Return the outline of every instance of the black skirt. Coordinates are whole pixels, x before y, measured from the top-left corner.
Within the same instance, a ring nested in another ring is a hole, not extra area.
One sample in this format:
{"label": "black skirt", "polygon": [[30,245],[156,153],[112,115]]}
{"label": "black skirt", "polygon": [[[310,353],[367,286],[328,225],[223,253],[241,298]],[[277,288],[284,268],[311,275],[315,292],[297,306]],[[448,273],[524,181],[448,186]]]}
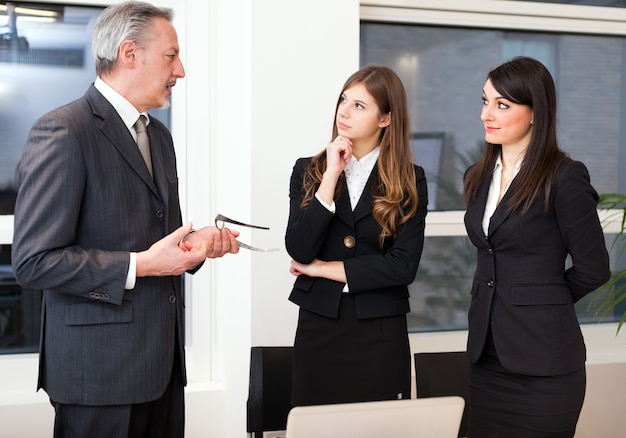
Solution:
{"label": "black skirt", "polygon": [[293,386],[292,403],[295,406],[370,401],[410,398],[411,382],[410,352],[407,328],[406,315],[367,319],[356,319],[354,296],[343,294],[338,319],[329,318],[301,309],[299,315],[294,347]]}
{"label": "black skirt", "polygon": [[577,423],[584,399],[586,384],[586,372],[584,368],[568,374],[555,376],[530,376],[512,373],[504,369],[498,360],[492,337],[488,335],[488,340],[480,360],[475,364],[470,364],[470,397],[468,419],[468,438],[570,438],[574,436]]}

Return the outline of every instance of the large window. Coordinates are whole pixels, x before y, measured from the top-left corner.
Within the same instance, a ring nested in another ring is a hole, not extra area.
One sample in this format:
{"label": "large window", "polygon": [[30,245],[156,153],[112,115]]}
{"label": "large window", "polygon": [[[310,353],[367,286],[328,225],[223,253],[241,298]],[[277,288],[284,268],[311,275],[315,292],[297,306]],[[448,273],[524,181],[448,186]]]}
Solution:
{"label": "large window", "polygon": [[[0,215],[13,215],[16,194],[13,180],[14,172],[29,130],[35,120],[44,113],[83,94],[95,76],[90,47],[90,35],[94,20],[102,9],[98,8],[65,7],[58,5],[36,5],[25,3],[0,3]],[[39,343],[41,304],[41,291],[25,290],[16,283],[11,266],[11,240],[5,238],[0,243],[0,353],[16,353],[37,352]]]}
{"label": "large window", "polygon": [[[404,82],[409,98],[414,150],[418,162],[425,168],[430,184],[429,215],[435,222],[444,217],[442,212],[456,211],[457,220],[462,220],[464,205],[462,198],[462,175],[466,168],[480,156],[484,142],[484,131],[480,120],[481,92],[488,71],[515,55],[527,55],[538,59],[546,65],[555,79],[559,100],[559,138],[561,146],[575,159],[583,161],[590,170],[592,183],[599,193],[622,192],[626,189],[626,179],[620,173],[626,154],[626,131],[623,127],[626,107],[626,39],[621,36],[590,35],[471,27],[457,27],[362,21],[361,26],[361,64],[381,64],[393,68]],[[411,312],[409,322],[412,331],[466,329],[469,294],[475,261],[475,250],[461,229],[452,232],[427,237],[423,257],[415,283],[411,287]],[[589,306],[589,297],[576,305],[581,322],[593,321],[595,308]]]}

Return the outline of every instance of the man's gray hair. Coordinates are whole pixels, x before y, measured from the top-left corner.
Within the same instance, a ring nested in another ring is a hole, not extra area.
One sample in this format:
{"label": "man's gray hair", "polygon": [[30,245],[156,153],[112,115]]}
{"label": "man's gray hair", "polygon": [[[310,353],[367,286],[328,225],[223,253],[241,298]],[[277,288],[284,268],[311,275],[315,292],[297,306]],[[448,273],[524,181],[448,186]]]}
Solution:
{"label": "man's gray hair", "polygon": [[137,1],[129,1],[107,7],[99,16],[94,27],[92,39],[92,46],[97,76],[111,72],[116,63],[120,46],[123,41],[128,40],[135,42],[138,47],[145,47],[147,42],[150,38],[152,30],[152,20],[156,18],[164,18],[171,22],[174,14],[171,10],[159,8],[149,3]]}

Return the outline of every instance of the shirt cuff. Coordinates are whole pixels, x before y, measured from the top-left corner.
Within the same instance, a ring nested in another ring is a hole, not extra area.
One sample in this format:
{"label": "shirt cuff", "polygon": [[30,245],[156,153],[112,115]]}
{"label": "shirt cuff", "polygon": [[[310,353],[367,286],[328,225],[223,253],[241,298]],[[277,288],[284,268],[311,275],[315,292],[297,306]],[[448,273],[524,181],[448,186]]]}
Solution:
{"label": "shirt cuff", "polygon": [[130,290],[134,288],[136,283],[136,253],[131,251],[130,255],[130,259],[129,268],[125,285],[125,290]]}
{"label": "shirt cuff", "polygon": [[328,210],[332,213],[334,214],[336,209],[334,199],[331,205],[328,204],[319,196],[317,192],[315,194],[316,199]]}

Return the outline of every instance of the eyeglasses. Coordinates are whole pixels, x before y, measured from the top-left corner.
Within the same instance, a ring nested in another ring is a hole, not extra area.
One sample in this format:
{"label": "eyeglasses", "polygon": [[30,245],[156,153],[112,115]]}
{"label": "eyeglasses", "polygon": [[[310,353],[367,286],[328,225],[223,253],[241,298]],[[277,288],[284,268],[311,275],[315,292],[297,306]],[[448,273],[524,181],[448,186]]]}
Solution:
{"label": "eyeglasses", "polygon": [[[221,214],[217,214],[215,218],[215,226],[220,230],[224,229],[226,223],[252,228],[265,230],[269,230],[269,227],[260,226],[248,224],[231,219],[226,217]],[[265,249],[252,246],[241,242],[242,241],[237,240],[239,247],[254,251],[267,252],[272,252],[279,251],[279,248],[275,248]]]}

